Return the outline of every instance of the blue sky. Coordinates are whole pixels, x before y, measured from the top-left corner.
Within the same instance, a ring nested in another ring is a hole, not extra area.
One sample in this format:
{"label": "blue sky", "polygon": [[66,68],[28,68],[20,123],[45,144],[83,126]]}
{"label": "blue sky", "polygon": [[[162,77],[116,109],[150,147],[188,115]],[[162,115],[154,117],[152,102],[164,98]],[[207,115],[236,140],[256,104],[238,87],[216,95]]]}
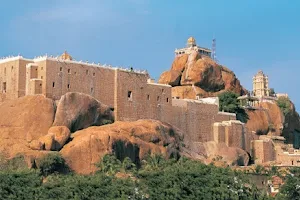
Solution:
{"label": "blue sky", "polygon": [[241,82],[247,89],[251,89],[252,76],[260,69],[269,75],[270,85],[277,92],[288,93],[298,110],[300,109],[300,94],[298,89],[300,85],[298,79],[300,71],[300,11],[300,1],[296,0],[283,1],[279,0],[251,0],[247,1],[237,0],[210,0],[191,0],[187,1],[173,0],[53,0],[45,1],[35,0],[27,1],[11,0],[1,2],[0,11],[0,57],[20,54],[30,58],[40,55],[59,55],[66,49],[75,59],[110,64],[116,66],[130,66],[141,69],[147,69],[152,77],[157,79],[162,72],[169,69],[174,58],[174,49],[184,46],[189,36],[194,36],[199,45],[211,48],[211,41],[214,35],[217,40],[217,56],[220,62],[234,71]]}

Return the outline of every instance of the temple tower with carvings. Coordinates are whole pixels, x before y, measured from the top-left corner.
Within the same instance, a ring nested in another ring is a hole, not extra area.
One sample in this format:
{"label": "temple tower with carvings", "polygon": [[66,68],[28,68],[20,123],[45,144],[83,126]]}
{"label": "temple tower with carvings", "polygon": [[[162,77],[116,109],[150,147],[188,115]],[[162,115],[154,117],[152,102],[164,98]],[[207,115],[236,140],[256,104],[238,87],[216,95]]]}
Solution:
{"label": "temple tower with carvings", "polygon": [[269,96],[269,90],[270,92],[269,85],[268,76],[263,73],[264,72],[260,70],[253,78],[253,95],[259,97]]}

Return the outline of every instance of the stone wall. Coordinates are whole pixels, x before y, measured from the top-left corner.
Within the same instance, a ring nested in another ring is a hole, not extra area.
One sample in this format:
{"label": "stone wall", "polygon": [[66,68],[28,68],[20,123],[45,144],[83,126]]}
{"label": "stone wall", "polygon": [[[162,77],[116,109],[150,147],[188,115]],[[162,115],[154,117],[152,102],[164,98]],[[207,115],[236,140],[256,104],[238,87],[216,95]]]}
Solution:
{"label": "stone wall", "polygon": [[300,154],[290,154],[287,152],[282,152],[284,153],[279,153],[276,160],[279,165],[286,166],[298,166],[299,168],[300,164]]}
{"label": "stone wall", "polygon": [[213,125],[213,130],[212,134],[213,140],[217,143],[224,143],[229,147],[234,147],[242,149],[246,151],[250,154],[251,152],[251,143],[250,145],[251,140],[255,139],[254,135],[248,131],[245,127],[245,124],[237,120],[228,120],[230,121],[216,122]]}
{"label": "stone wall", "polygon": [[114,102],[114,74],[114,70],[108,68],[98,67],[89,66],[89,65],[72,62],[57,61],[55,60],[48,59],[35,62],[36,65],[38,65],[38,71],[37,78],[42,79],[43,81],[43,94],[50,98],[57,100],[64,94],[68,92],[79,92],[91,95],[106,105],[113,106]]}
{"label": "stone wall", "polygon": [[117,120],[122,121],[134,121],[140,119],[144,119],[148,118],[153,119],[157,119],[163,121],[170,121],[166,118],[172,113],[170,113],[172,105],[171,98],[171,87],[167,85],[156,84],[148,83],[149,76],[145,74],[141,74],[137,73],[124,71],[120,70],[116,70],[115,73],[115,99],[114,103],[115,107],[115,116]]}
{"label": "stone wall", "polygon": [[[170,85],[150,83],[148,74],[114,68],[109,68],[91,64],[65,60],[61,60],[50,58],[39,58],[34,60],[17,59],[16,61],[6,62],[0,63],[1,78],[7,85],[7,92],[4,94],[11,99],[19,97],[28,94],[43,94],[47,97],[56,100],[68,92],[79,92],[89,94],[105,104],[114,107],[115,119],[119,121],[134,121],[140,119],[155,119],[172,124],[175,127],[181,130],[185,135],[185,139],[187,143],[194,142],[207,142],[215,139],[213,133],[213,124],[216,122],[235,120],[235,114],[220,112],[217,102],[211,103],[199,100],[176,99],[172,99],[172,90]],[[239,140],[243,137],[242,128],[236,123],[231,122],[231,126],[226,129],[227,131],[220,140],[226,140],[229,146],[235,146],[244,147]],[[16,73],[14,69],[19,69]]]}
{"label": "stone wall", "polygon": [[275,153],[275,148],[273,142],[270,140],[253,140],[251,141],[252,145],[252,156],[253,156],[255,160],[254,160],[256,164],[260,164],[271,161],[275,161],[276,158]]}
{"label": "stone wall", "polygon": [[16,57],[16,58],[9,59],[5,62],[0,62],[0,101],[11,100],[25,95],[25,83],[26,64],[32,62],[27,60]]}

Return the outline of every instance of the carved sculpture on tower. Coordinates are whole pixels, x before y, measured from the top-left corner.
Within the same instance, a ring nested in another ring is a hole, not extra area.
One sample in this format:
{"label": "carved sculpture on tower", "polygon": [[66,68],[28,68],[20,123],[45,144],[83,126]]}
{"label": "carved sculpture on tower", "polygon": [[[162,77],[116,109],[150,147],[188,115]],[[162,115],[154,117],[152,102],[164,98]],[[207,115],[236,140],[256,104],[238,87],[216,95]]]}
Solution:
{"label": "carved sculpture on tower", "polygon": [[253,96],[259,97],[270,96],[269,93],[270,89],[269,88],[268,76],[264,74],[262,70],[260,70],[253,78]]}

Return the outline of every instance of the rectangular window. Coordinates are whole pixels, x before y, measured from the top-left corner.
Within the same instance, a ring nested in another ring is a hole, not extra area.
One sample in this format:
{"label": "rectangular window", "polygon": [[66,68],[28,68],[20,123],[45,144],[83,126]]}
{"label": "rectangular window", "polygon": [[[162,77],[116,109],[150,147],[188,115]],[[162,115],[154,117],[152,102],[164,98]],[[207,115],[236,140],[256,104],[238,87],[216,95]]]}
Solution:
{"label": "rectangular window", "polygon": [[54,81],[52,85],[54,89],[55,86],[55,82]]}
{"label": "rectangular window", "polygon": [[3,82],[2,86],[4,86],[2,88],[4,89],[2,90],[4,94],[5,92],[6,94],[6,82]]}
{"label": "rectangular window", "polygon": [[157,96],[157,101],[161,100],[160,99],[160,96]]}
{"label": "rectangular window", "polygon": [[60,71],[62,71],[62,67],[60,67]]}
{"label": "rectangular window", "polygon": [[68,73],[71,74],[71,70],[69,69],[68,68]]}
{"label": "rectangular window", "polygon": [[41,76],[41,79],[43,79],[43,76]]}
{"label": "rectangular window", "polygon": [[169,98],[167,98],[166,101],[169,102]]}
{"label": "rectangular window", "polygon": [[150,95],[147,95],[147,100],[150,100]]}
{"label": "rectangular window", "polygon": [[67,85],[68,89],[70,89],[70,84]]}
{"label": "rectangular window", "polygon": [[95,72],[93,72],[93,76],[95,77]]}
{"label": "rectangular window", "polygon": [[128,97],[127,95],[128,101],[132,101],[133,95],[132,96],[132,91],[128,91]]}
{"label": "rectangular window", "polygon": [[94,88],[92,86],[91,91],[92,94],[94,92]]}

